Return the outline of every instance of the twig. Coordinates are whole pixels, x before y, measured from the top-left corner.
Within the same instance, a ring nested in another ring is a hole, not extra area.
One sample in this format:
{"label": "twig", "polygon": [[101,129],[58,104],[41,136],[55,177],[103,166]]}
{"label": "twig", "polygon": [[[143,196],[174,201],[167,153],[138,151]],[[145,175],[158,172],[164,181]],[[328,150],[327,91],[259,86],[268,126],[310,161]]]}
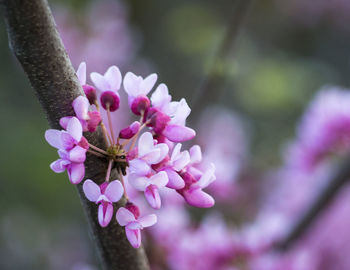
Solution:
{"label": "twig", "polygon": [[[0,0],[0,7],[5,20],[11,49],[21,64],[33,87],[52,128],[59,128],[59,119],[64,116],[73,115],[72,102],[76,97],[83,94],[74,70],[68,58],[59,36],[50,10],[46,0]],[[145,270],[149,269],[146,257],[142,248],[136,249],[132,248],[125,236],[124,229],[118,225],[117,221],[113,219],[109,226],[105,228],[100,227],[97,220],[97,206],[86,199],[82,190],[82,184],[77,186],[80,196],[91,230],[93,239],[101,259],[103,268],[109,270]],[[86,178],[90,178],[99,183],[103,182],[107,164],[99,158],[93,155],[89,155],[86,161]],[[106,147],[100,128],[96,133],[85,135],[90,143],[100,148],[106,149]],[[126,204],[124,200],[119,206]]]}
{"label": "twig", "polygon": [[319,195],[311,206],[301,218],[295,225],[285,239],[276,245],[278,249],[284,250],[288,249],[296,240],[300,239],[312,224],[317,218],[320,213],[332,202],[336,195],[344,184],[347,183],[350,178],[350,156],[348,156],[346,160],[340,165],[338,170],[333,179],[324,189]]}
{"label": "twig", "polygon": [[217,100],[220,95],[219,90],[223,88],[223,84],[225,80],[224,76],[217,71],[218,67],[224,62],[230,52],[232,52],[232,47],[238,36],[239,32],[248,13],[249,9],[253,2],[253,0],[236,0],[234,5],[230,20],[228,22],[228,26],[221,42],[218,47],[217,51],[214,56],[211,64],[209,69],[198,88],[194,93],[191,100],[192,116],[194,118],[196,118],[200,112],[202,107],[203,109],[209,102],[213,103]]}

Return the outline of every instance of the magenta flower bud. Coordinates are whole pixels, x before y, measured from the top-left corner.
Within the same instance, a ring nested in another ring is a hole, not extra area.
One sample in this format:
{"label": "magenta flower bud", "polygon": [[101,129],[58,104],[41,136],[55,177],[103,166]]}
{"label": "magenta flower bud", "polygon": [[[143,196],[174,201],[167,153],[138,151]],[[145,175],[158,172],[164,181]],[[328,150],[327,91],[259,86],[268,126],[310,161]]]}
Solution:
{"label": "magenta flower bud", "polygon": [[146,111],[150,106],[150,101],[148,97],[143,95],[137,97],[132,101],[131,105],[131,109],[133,113],[137,115],[141,115],[141,113]]}
{"label": "magenta flower bud", "polygon": [[101,96],[100,99],[102,106],[106,111],[109,106],[109,110],[112,112],[116,111],[119,107],[120,102],[120,98],[118,94],[112,91],[104,91]]}
{"label": "magenta flower bud", "polygon": [[91,105],[96,103],[97,97],[96,93],[96,89],[92,86],[87,84],[82,86],[85,94]]}
{"label": "magenta flower bud", "polygon": [[171,118],[167,115],[156,108],[150,108],[148,111],[147,115],[147,119],[149,122],[147,125],[147,126],[152,127],[156,133],[162,133],[162,132],[166,127],[169,122],[170,122]]}
{"label": "magenta flower bud", "polygon": [[128,210],[134,215],[135,219],[138,219],[140,215],[140,211],[138,207],[139,206],[137,206],[131,202],[127,202],[125,208]]}
{"label": "magenta flower bud", "polygon": [[122,139],[129,139],[133,137],[139,130],[140,126],[140,123],[136,121],[129,126],[128,127],[121,130],[119,136]]}

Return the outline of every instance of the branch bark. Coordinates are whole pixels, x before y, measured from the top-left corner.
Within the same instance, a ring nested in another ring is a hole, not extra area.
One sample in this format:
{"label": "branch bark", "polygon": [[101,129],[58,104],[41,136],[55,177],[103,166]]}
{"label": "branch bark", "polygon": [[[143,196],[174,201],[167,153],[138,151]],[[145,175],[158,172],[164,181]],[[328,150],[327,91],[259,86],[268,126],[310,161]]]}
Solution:
{"label": "branch bark", "polygon": [[349,181],[350,177],[350,155],[345,160],[339,167],[333,179],[324,189],[319,195],[311,206],[301,218],[296,223],[284,240],[277,244],[277,248],[284,250],[288,249],[293,243],[299,239],[304,235],[314,222],[322,211],[330,204],[339,192],[344,185]]}
{"label": "branch bark", "polygon": [[[11,49],[21,64],[43,108],[51,127],[59,129],[59,119],[64,116],[74,115],[71,103],[76,97],[83,94],[82,90],[58,33],[50,9],[46,0],[0,0],[0,7],[5,20]],[[90,226],[93,240],[96,245],[104,269],[111,270],[145,270],[149,269],[148,263],[143,248],[136,249],[132,248],[125,236],[124,229],[113,219],[108,227],[104,228],[100,227],[97,220],[97,206],[86,199],[82,190],[82,185],[78,185],[77,189]],[[86,178],[92,179],[98,183],[103,182],[107,166],[105,161],[89,154],[86,163]],[[99,147],[105,147],[102,133],[99,131],[92,134],[84,134],[89,142]],[[126,204],[124,199],[118,206]]]}

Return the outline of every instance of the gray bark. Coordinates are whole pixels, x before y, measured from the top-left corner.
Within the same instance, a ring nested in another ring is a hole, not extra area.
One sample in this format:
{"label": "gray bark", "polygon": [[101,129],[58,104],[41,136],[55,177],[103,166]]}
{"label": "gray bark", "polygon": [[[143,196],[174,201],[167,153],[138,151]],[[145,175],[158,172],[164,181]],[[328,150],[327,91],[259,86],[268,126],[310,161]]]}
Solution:
{"label": "gray bark", "polygon": [[[1,11],[5,21],[9,39],[9,46],[21,64],[43,108],[51,127],[60,129],[59,119],[64,116],[74,115],[71,103],[77,96],[84,95],[58,33],[50,9],[46,0],[0,0]],[[124,228],[120,227],[114,217],[107,228],[101,228],[98,223],[97,216],[97,206],[86,199],[82,191],[82,184],[76,186],[89,223],[93,240],[96,245],[104,269],[112,270],[145,270],[149,269],[148,263],[143,248],[136,249],[132,248],[125,236]],[[99,183],[103,182],[107,166],[106,161],[88,154],[86,164],[86,177]],[[105,148],[103,137],[100,130],[92,134],[84,134],[89,142],[101,148]],[[118,206],[126,204],[124,199]]]}

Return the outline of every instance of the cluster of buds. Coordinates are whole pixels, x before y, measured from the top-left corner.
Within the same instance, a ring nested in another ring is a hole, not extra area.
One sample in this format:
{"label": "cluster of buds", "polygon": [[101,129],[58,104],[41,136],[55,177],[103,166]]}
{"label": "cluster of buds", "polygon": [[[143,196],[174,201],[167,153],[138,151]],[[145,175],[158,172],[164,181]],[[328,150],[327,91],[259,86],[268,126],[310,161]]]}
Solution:
{"label": "cluster of buds", "polygon": [[[195,137],[195,131],[185,125],[186,119],[191,111],[185,100],[173,101],[165,84],[160,84],[153,93],[149,99],[148,95],[156,83],[157,75],[152,74],[145,78],[129,72],[123,78],[119,69],[115,66],[110,67],[104,75],[94,72],[90,76],[94,86],[86,84],[86,65],[83,61],[77,71],[77,75],[86,96],[78,96],[72,104],[76,116],[61,117],[60,124],[64,130],[47,130],[45,134],[46,139],[50,145],[58,149],[59,159],[53,162],[50,166],[53,171],[58,173],[67,171],[71,184],[78,184],[83,181],[85,173],[84,163],[87,153],[95,155],[106,161],[107,169],[105,180],[101,185],[96,184],[92,179],[86,179],[83,184],[83,189],[87,199],[99,205],[98,210],[98,222],[103,227],[107,227],[113,217],[117,202],[124,196],[127,201],[125,207],[120,207],[116,212],[116,219],[121,226],[125,226],[126,236],[133,247],[138,248],[141,244],[141,238],[140,229],[154,225],[157,221],[157,216],[153,214],[140,217],[140,211],[138,206],[130,201],[126,187],[142,191],[149,205],[154,209],[161,209],[161,190],[170,189],[183,196],[186,202],[192,206],[208,208],[214,206],[214,199],[208,194],[202,190],[215,180],[215,166],[211,163],[206,170],[202,171],[197,168],[202,159],[201,149],[198,145],[192,146],[189,150],[181,151],[181,142],[190,140]],[[128,96],[128,105],[133,114],[140,118],[121,130],[118,135],[113,128],[112,114],[118,110],[120,103],[119,91],[123,82],[124,89]],[[89,143],[82,132],[95,132],[99,126],[104,135],[106,149],[102,149]],[[118,171],[118,179],[110,181],[112,168]],[[106,110],[106,120],[102,115],[102,110]]]}

